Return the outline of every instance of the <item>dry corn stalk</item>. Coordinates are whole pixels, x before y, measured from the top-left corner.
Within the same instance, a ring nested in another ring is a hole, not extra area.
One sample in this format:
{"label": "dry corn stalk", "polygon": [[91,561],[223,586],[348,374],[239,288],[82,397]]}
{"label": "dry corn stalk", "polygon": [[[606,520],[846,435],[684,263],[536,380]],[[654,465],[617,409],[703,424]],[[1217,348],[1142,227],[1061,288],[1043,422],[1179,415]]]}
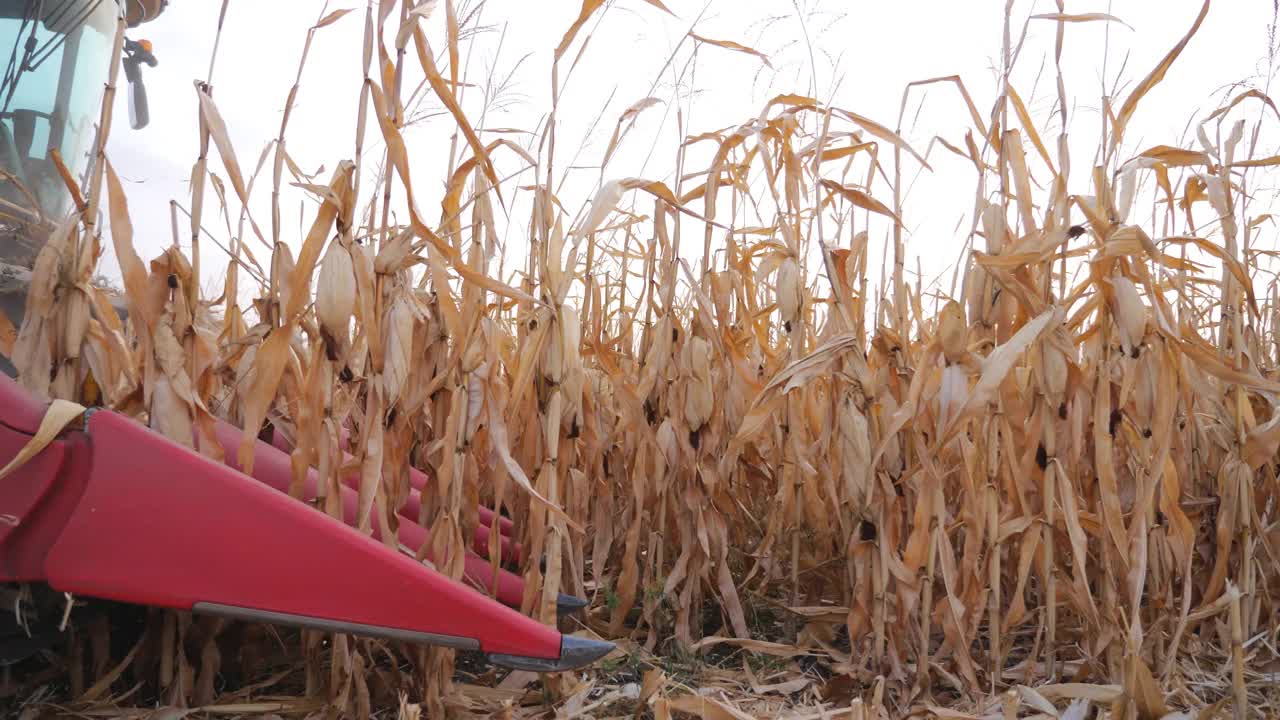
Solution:
{"label": "dry corn stalk", "polygon": [[[963,290],[928,307],[927,289],[905,279],[901,226],[917,209],[901,200],[901,169],[924,160],[900,133],[849,109],[783,94],[738,126],[693,137],[715,148],[709,165],[671,185],[632,177],[602,181],[575,221],[553,180],[554,121],[545,157],[506,140],[482,146],[463,107],[456,32],[448,32],[448,81],[425,39],[430,6],[385,1],[367,9],[360,125],[353,162],[341,158],[327,184],[302,183],[321,200],[305,237],[289,238],[273,216],[271,261],[251,308],[237,305],[240,270],[258,267],[245,242],[232,241],[220,324],[181,250],[170,248],[145,266],[131,247],[129,210],[114,174],[106,170],[111,227],[131,315],[122,325],[99,290],[87,286],[99,240],[91,223],[62,222],[35,263],[29,311],[13,350],[24,385],[71,399],[86,389],[201,452],[214,413],[242,424],[247,442],[268,422],[295,435],[295,491],[308,466],[320,470],[326,512],[341,512],[334,499],[342,473],[360,473],[358,526],[392,540],[397,522],[430,525],[428,545],[408,550],[458,578],[479,503],[511,515],[526,551],[524,611],[551,623],[558,591],[594,593],[608,634],[705,649],[704,639],[775,640],[774,611],[792,619],[794,644],[825,655],[846,674],[884,677],[894,693],[949,685],[958,694],[998,693],[1023,677],[1099,673],[1118,685],[1117,716],[1153,717],[1164,705],[1154,687],[1174,683],[1192,630],[1229,609],[1234,699],[1244,703],[1242,646],[1277,612],[1276,453],[1280,438],[1276,288],[1257,292],[1258,255],[1244,252],[1238,234],[1263,220],[1241,209],[1250,170],[1275,165],[1274,158],[1239,159],[1239,123],[1220,148],[1202,131],[1199,150],[1157,145],[1122,163],[1120,138],[1141,97],[1166,74],[1178,47],[1125,99],[1083,196],[1066,193],[1072,166],[1063,134],[1056,162],[1010,79],[986,120],[955,81],[974,125],[945,147],[975,165],[974,230],[983,243],[965,258]],[[413,55],[465,141],[462,161],[451,166],[439,225],[431,227],[415,202],[413,181],[432,169],[410,160],[403,91]],[[369,714],[367,673],[386,648],[337,637],[323,673],[318,635],[306,637],[309,690],[350,713]],[[530,256],[517,287],[506,282],[491,202],[531,191]],[[207,694],[210,680],[177,651],[190,625],[165,619],[161,676],[175,699]],[[211,95],[200,88],[202,149],[213,143],[242,206],[249,194]],[[415,656],[418,688],[433,713],[444,710],[453,654],[435,650]],[[894,268],[881,293],[867,285],[871,222],[893,230]],[[416,519],[399,516],[411,463],[432,477]],[[385,144],[381,174],[363,167],[363,133],[370,111]],[[682,256],[681,234],[703,230],[702,276]],[[511,191],[501,171],[527,162],[539,180]],[[555,53],[561,58],[601,3],[587,3]],[[273,198],[288,165],[283,126],[277,141]],[[1221,125],[1243,100],[1270,101],[1245,92],[1205,120]],[[892,145],[896,178],[884,188],[879,153]],[[221,186],[200,152],[195,186]],[[1151,198],[1164,214],[1147,221],[1134,210]],[[408,224],[393,223],[393,199],[403,197]],[[651,217],[631,212],[637,196],[653,201]],[[1057,14],[1058,26],[1101,19]],[[997,696],[1012,718],[1020,695]],[[1143,197],[1144,172],[1157,179],[1152,198]]]}

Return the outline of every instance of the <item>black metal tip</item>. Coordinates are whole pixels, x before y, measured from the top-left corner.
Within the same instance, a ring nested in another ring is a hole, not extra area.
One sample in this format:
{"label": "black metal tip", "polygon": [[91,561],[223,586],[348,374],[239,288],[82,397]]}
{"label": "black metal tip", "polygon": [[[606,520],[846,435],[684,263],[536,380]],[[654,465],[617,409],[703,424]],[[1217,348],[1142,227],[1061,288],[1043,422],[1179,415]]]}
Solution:
{"label": "black metal tip", "polygon": [[557,600],[557,616],[563,617],[574,614],[581,611],[588,606],[589,602],[585,599],[563,593],[559,593]]}
{"label": "black metal tip", "polygon": [[490,662],[506,668],[536,672],[560,672],[577,669],[589,665],[606,656],[615,649],[615,645],[607,641],[564,635],[562,639],[561,651],[559,659],[540,658],[500,654],[489,654],[488,658]]}
{"label": "black metal tip", "polygon": [[601,659],[613,651],[616,647],[614,643],[606,641],[567,635],[562,640],[561,665],[566,669],[572,669],[589,665]]}

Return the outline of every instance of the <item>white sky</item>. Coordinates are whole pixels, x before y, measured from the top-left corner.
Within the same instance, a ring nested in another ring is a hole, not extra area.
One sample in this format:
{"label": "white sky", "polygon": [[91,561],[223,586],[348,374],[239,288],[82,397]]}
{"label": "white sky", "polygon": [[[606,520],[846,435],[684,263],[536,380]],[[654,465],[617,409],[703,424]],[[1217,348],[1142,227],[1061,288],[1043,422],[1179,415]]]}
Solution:
{"label": "white sky", "polygon": [[[772,58],[773,72],[749,56],[703,45],[679,95],[688,135],[740,124],[759,114],[766,100],[782,92],[809,93],[812,77],[819,98],[894,127],[903,88],[910,81],[957,73],[964,79],[985,121],[995,96],[1005,0],[718,0],[666,0],[676,19],[639,0],[615,0],[583,28],[560,73],[590,33],[592,39],[561,96],[555,167],[598,165],[619,113],[650,93],[665,103],[646,110],[605,174],[605,179],[638,175],[671,183],[676,148],[674,75],[687,66],[688,43],[665,74],[658,75],[672,49],[706,7],[695,33],[752,46]],[[151,102],[151,126],[138,132],[128,127],[123,91],[107,151],[129,194],[138,251],[146,262],[170,243],[169,199],[190,207],[189,176],[198,151],[197,101],[192,82],[206,77],[221,0],[173,0],[161,19],[131,33],[152,40],[161,65],[144,69]],[[1067,13],[1110,12],[1132,26],[1099,22],[1067,25],[1063,63],[1070,102],[1070,134],[1080,148],[1073,160],[1073,192],[1087,193],[1103,87],[1120,83],[1116,105],[1191,26],[1201,0],[1066,0]],[[306,34],[324,6],[320,0],[231,0],[213,75],[214,94],[246,176],[276,132]],[[1191,126],[1241,89],[1229,90],[1232,82],[1264,87],[1273,0],[1216,0],[1201,30],[1160,85],[1148,95],[1131,123],[1121,155],[1126,158],[1156,143],[1196,147]],[[550,110],[550,67],[554,48],[581,8],[578,0],[487,0],[480,22],[489,30],[464,57],[469,81],[483,86],[490,71],[510,78],[507,109],[487,115],[485,126],[535,129]],[[353,157],[364,13],[360,0],[332,0],[328,9],[357,9],[316,34],[286,138],[288,151],[305,171],[326,168],[316,182],[325,182],[338,161]],[[967,234],[975,184],[972,165],[936,146],[929,157],[935,171],[922,173],[904,204],[909,256],[919,256],[927,279],[950,271]],[[454,124],[448,115],[437,115],[405,131],[421,210],[435,223]],[[1013,82],[1042,128],[1056,98],[1052,60],[1055,22],[1034,20]],[[903,134],[922,154],[935,134],[960,145],[969,115],[950,85],[930,88],[919,122],[910,123],[921,94],[915,93]],[[315,205],[299,191],[288,188],[282,206],[283,239],[296,249]],[[575,170],[559,197],[572,215],[583,211],[596,189],[598,170]],[[203,246],[204,286],[216,294],[227,257],[207,242]],[[253,215],[269,236],[270,159],[254,192]],[[1015,39],[1028,15],[1057,12],[1053,0],[1020,0],[1013,5]],[[506,269],[523,265],[523,215],[515,209]],[[229,234],[209,190],[204,226],[223,242]],[[427,27],[436,54],[443,52],[444,2],[440,2]],[[364,141],[370,166],[381,157],[381,139],[372,123]],[[470,117],[480,125],[479,88],[463,98]],[[872,228],[872,285],[884,233]],[[1231,116],[1256,120],[1261,105],[1251,102]],[[410,47],[407,89],[422,77]],[[685,246],[692,262],[701,252],[701,231]],[[264,266],[270,252],[255,240],[246,240]],[[888,205],[891,190],[881,182],[872,192]],[[1043,139],[1053,149],[1058,131],[1055,119]],[[651,199],[636,195],[638,211],[651,212]],[[705,169],[705,155],[688,160],[687,169]],[[239,209],[228,183],[233,229]],[[109,249],[102,270],[117,273]],[[1258,155],[1278,154],[1264,139]],[[226,179],[216,156],[209,167]],[[520,140],[536,155],[536,141]],[[459,0],[460,12],[476,3]]]}

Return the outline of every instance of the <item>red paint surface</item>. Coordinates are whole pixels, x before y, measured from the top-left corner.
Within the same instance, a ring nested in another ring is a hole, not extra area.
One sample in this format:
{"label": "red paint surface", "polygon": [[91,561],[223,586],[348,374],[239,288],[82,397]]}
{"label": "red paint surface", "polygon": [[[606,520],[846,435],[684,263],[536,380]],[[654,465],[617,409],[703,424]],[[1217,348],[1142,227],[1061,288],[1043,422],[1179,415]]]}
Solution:
{"label": "red paint surface", "polygon": [[485,652],[549,658],[559,657],[560,633],[445,577],[272,488],[184,448],[122,416],[102,410],[89,420],[93,460],[83,495],[46,560],[47,582],[57,590],[138,604],[183,609],[205,602],[404,630],[475,638]]}
{"label": "red paint surface", "polygon": [[[256,482],[233,469],[199,455],[116,413],[93,412],[86,431],[69,430],[0,484],[0,581],[43,581],[59,591],[138,604],[184,609],[203,602],[409,631],[475,638],[484,652],[558,659],[562,635],[549,628],[293,499],[268,482]],[[0,375],[0,466],[6,464],[31,438],[45,410],[11,379]],[[264,442],[260,467],[279,472],[286,490],[289,478],[288,457]],[[521,579],[508,573],[499,580],[499,596],[510,603],[520,602]],[[415,549],[426,539],[425,529],[407,521],[399,527],[399,541]],[[472,554],[467,559],[468,576],[491,577],[488,562]],[[230,427],[236,446],[240,431]]]}
{"label": "red paint surface", "polygon": [[[272,443],[256,440],[252,477],[282,493],[287,493],[292,480],[291,458]],[[465,561],[466,565],[465,578],[475,587],[487,593],[493,585],[490,563],[478,554],[468,552]],[[240,429],[224,422],[217,422],[216,432],[228,466],[240,472],[237,454],[242,435]],[[522,601],[523,589],[522,579],[506,570],[499,570],[497,599],[510,606],[519,606]],[[402,514],[397,531],[398,541],[416,553],[427,539],[427,530]],[[356,475],[340,488],[344,522],[353,527],[358,524],[358,493],[350,484],[358,485],[360,478]],[[318,471],[308,468],[301,499],[311,504],[318,496]],[[381,524],[372,517],[373,538],[381,540]],[[487,552],[488,532],[486,528],[483,537]]]}
{"label": "red paint surface", "polygon": [[47,403],[41,402],[16,381],[0,372],[0,422],[10,428],[30,434],[34,434],[42,421]]}
{"label": "red paint surface", "polygon": [[[43,582],[46,578],[45,561],[49,549],[61,533],[80,498],[87,481],[90,455],[88,437],[81,433],[71,433],[49,445],[41,452],[0,482],[0,514],[8,516],[0,525],[0,582]],[[31,434],[21,433],[0,424],[0,465],[7,464],[31,438]],[[6,409],[0,408],[0,421],[7,419]],[[0,387],[10,380],[0,376]]]}

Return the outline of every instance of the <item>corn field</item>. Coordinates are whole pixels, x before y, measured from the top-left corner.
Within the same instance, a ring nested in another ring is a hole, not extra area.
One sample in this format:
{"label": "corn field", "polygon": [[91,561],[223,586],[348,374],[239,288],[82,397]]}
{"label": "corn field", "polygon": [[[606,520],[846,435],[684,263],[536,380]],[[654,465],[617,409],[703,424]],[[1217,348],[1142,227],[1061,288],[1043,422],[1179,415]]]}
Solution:
{"label": "corn field", "polygon": [[[925,153],[902,137],[902,118],[873,118],[799,94],[780,94],[734,128],[685,128],[669,179],[603,176],[593,197],[556,197],[555,114],[530,143],[486,139],[458,102],[461,21],[453,2],[382,1],[320,17],[311,34],[337,22],[364,22],[363,72],[354,149],[335,148],[325,176],[307,177],[286,151],[291,92],[278,136],[251,168],[231,143],[212,88],[201,83],[191,214],[173,221],[174,245],[155,257],[139,257],[132,228],[172,219],[137,216],[100,142],[98,168],[35,259],[25,321],[6,344],[24,386],[45,396],[109,406],[221,462],[215,418],[245,429],[238,465],[252,465],[251,445],[265,426],[291,437],[296,484],[313,467],[323,480],[317,510],[339,516],[342,474],[359,472],[360,531],[379,530],[392,550],[411,465],[432,478],[417,519],[430,532],[415,556],[457,579],[482,505],[514,520],[526,590],[521,611],[552,624],[560,591],[593,600],[576,632],[617,641],[621,651],[593,670],[508,681],[488,670],[471,672],[456,651],[311,632],[283,636],[175,613],[157,613],[128,658],[104,651],[103,627],[84,630],[64,708],[111,707],[127,717],[134,683],[154,684],[161,705],[227,713],[368,717],[1037,717],[1263,717],[1275,701],[1280,583],[1277,458],[1280,441],[1280,288],[1268,265],[1276,250],[1274,224],[1256,193],[1280,159],[1258,149],[1260,128],[1280,120],[1272,99],[1255,89],[1197,114],[1194,143],[1126,145],[1125,127],[1153,86],[1178,82],[1175,62],[1210,10],[1208,1],[1177,44],[1122,97],[1106,99],[1103,141],[1093,157],[1068,151],[1067,133],[1038,126],[1012,83],[999,86],[994,107],[977,107],[960,77],[934,78],[907,90],[958,95],[968,109],[968,132]],[[930,210],[902,202],[908,173],[957,158],[972,169],[972,225],[955,286],[946,294],[914,282],[903,236],[905,219]],[[410,161],[403,90],[422,79],[458,130],[449,165]],[[279,644],[287,664],[256,689],[218,693],[217,675],[253,647]],[[248,213],[250,199],[293,182],[317,198],[303,235],[290,232],[275,201],[269,219]],[[603,2],[589,0],[555,47],[554,91]],[[105,246],[118,258],[129,319],[122,321],[92,278]],[[499,249],[497,220],[522,199],[528,212],[510,219],[529,249],[523,258]],[[201,266],[202,221],[226,227],[224,264]],[[1058,58],[1074,23],[1112,21],[1102,13],[1069,14],[1057,0]],[[414,188],[443,181],[440,207],[419,207]],[[650,103],[641,100],[619,119],[608,153]],[[1002,55],[1007,79],[1019,28],[1006,22]],[[426,24],[444,23],[449,44],[438,52],[427,43]],[[757,53],[745,45],[696,37],[719,51]],[[714,149],[705,167],[684,164],[693,147]],[[208,277],[222,279],[221,298],[200,292]],[[1065,124],[1067,101],[1059,72],[1057,118]],[[112,127],[112,80],[101,126]],[[671,12],[648,0],[641,12]]]}

